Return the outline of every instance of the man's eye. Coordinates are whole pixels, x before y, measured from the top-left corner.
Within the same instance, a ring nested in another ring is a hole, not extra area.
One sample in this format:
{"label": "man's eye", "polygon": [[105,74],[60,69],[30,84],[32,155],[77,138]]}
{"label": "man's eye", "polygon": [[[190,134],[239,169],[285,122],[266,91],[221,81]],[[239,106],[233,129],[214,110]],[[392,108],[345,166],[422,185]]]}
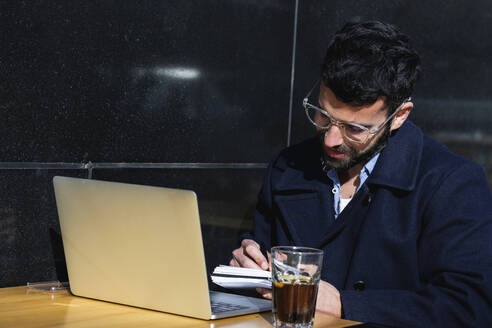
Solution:
{"label": "man's eye", "polygon": [[318,116],[321,121],[326,122],[330,122],[330,117],[329,117],[325,114],[319,111],[318,112]]}
{"label": "man's eye", "polygon": [[365,130],[360,127],[352,125],[347,124],[345,127],[348,132],[355,134],[361,133],[365,131]]}

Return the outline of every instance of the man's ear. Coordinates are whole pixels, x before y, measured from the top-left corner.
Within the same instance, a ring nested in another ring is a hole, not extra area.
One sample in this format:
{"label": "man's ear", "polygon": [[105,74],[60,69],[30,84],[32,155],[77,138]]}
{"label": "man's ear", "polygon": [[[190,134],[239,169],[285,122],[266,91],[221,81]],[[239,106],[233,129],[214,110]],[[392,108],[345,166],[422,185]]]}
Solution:
{"label": "man's ear", "polygon": [[392,131],[397,129],[401,127],[401,126],[406,120],[411,112],[413,108],[413,103],[411,102],[406,102],[402,104],[402,107],[399,111],[395,116],[392,121],[390,130]]}

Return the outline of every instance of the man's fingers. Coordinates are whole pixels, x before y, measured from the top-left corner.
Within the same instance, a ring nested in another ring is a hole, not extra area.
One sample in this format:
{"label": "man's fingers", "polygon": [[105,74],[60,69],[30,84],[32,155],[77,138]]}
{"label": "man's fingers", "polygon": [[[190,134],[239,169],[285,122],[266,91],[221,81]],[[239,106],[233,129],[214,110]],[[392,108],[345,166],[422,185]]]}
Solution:
{"label": "man's fingers", "polygon": [[270,289],[262,288],[258,287],[260,288],[256,288],[256,290],[263,298],[272,300],[272,290]]}
{"label": "man's fingers", "polygon": [[238,262],[233,258],[232,258],[229,263],[230,266],[238,267],[240,266]]}
{"label": "man's fingers", "polygon": [[233,258],[231,261],[235,260],[237,264],[237,266],[249,268],[261,269],[261,267],[253,260],[248,256],[244,254],[243,249],[244,248],[239,248],[235,250],[234,250],[232,254],[233,254]]}
{"label": "man's fingers", "polygon": [[264,255],[262,253],[260,249],[258,244],[254,243],[256,244],[250,244],[245,247],[245,252],[253,261],[257,263],[260,268],[264,270],[268,270],[268,262]]}
{"label": "man's fingers", "polygon": [[260,245],[255,241],[251,239],[244,239],[241,243],[241,247],[232,251],[233,259],[237,262],[238,266],[258,269],[267,270],[269,269],[269,265],[267,260],[260,250]]}
{"label": "man's fingers", "polygon": [[258,269],[262,269],[257,263],[248,257],[247,256],[243,256],[238,259],[236,259],[239,263],[241,267]]}

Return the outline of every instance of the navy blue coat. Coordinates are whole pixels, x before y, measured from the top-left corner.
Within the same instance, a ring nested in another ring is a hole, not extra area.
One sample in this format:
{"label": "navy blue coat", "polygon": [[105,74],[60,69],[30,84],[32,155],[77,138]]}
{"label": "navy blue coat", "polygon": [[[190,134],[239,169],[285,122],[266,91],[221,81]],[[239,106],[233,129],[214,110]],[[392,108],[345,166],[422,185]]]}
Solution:
{"label": "navy blue coat", "polygon": [[334,219],[332,183],[320,166],[321,147],[316,137],[282,151],[269,165],[256,209],[254,233],[242,236],[258,241],[267,248],[277,245],[299,245],[320,248],[324,251],[322,279],[332,284],[340,290],[344,317],[351,320],[377,322],[399,327],[492,327],[492,195],[485,175],[481,167],[452,153],[445,147],[425,136],[419,128],[408,120],[391,138],[387,146],[382,152],[371,175],[337,219]]}

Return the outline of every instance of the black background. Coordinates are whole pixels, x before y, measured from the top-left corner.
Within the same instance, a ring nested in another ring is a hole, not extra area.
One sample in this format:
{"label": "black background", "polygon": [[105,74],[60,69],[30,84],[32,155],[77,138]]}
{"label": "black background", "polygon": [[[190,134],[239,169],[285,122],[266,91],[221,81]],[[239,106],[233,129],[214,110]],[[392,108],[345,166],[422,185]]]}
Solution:
{"label": "black background", "polygon": [[252,227],[251,215],[266,164],[278,150],[313,134],[304,116],[300,101],[318,77],[320,63],[331,35],[347,21],[380,19],[397,25],[410,36],[422,57],[424,73],[413,95],[415,107],[410,117],[427,133],[457,152],[483,166],[492,182],[492,117],[491,113],[492,27],[492,5],[487,1],[402,1],[240,0],[160,1],[2,1],[0,5],[0,141],[0,287],[57,279],[67,280],[52,185],[54,174],[190,189],[198,193],[208,268],[227,261],[240,233]]}

